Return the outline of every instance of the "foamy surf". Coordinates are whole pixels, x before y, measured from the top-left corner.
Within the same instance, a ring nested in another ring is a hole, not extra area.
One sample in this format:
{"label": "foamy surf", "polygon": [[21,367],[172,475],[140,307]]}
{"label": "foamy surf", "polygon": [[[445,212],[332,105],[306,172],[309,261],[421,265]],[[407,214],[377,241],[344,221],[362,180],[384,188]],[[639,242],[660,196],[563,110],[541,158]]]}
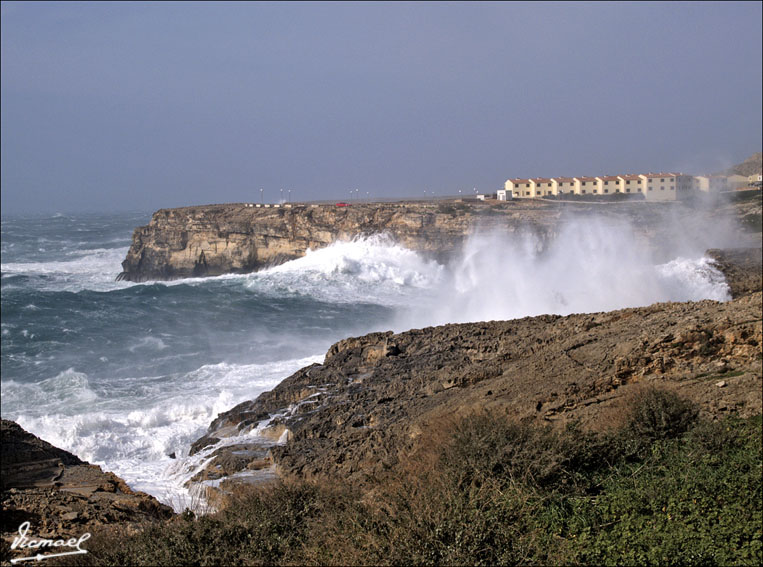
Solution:
{"label": "foamy surf", "polygon": [[[13,417],[21,426],[53,444],[126,479],[132,488],[152,494],[167,504],[176,506],[192,497],[184,485],[191,471],[179,472],[177,464],[186,460],[191,443],[201,436],[218,414],[269,389],[300,368],[323,360],[323,355],[259,365],[236,365],[224,363],[202,367],[191,373],[164,382],[162,386],[144,389],[142,397],[130,399],[127,395],[109,397],[108,393],[96,394],[84,374],[70,369],[60,375],[37,384],[22,384],[12,381],[3,384],[3,396],[9,403],[27,408]],[[148,381],[160,384],[162,380],[137,377],[132,380],[136,388]]]}
{"label": "foamy surf", "polygon": [[114,282],[127,248],[110,246],[125,241],[138,221],[97,217],[47,220],[3,221],[2,308],[2,414],[36,435],[120,475],[134,488],[145,491],[180,509],[199,498],[183,485],[210,455],[188,456],[189,445],[203,434],[216,415],[267,390],[303,366],[320,361],[332,341],[391,328],[397,331],[443,323],[516,318],[537,314],[603,311],[664,301],[728,300],[728,289],[721,275],[703,255],[673,254],[668,262],[657,263],[626,223],[599,223],[594,219],[563,224],[552,242],[542,243],[528,233],[475,233],[446,266],[429,260],[383,236],[359,238],[308,252],[304,257],[258,273],[166,282]]}

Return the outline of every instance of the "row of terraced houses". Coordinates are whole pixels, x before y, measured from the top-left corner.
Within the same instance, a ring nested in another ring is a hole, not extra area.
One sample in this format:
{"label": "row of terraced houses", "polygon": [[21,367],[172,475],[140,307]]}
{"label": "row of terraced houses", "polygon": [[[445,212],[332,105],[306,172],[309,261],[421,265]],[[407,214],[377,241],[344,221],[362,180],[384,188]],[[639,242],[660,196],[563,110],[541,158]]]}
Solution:
{"label": "row of terraced houses", "polygon": [[546,196],[628,194],[642,194],[647,201],[669,201],[679,199],[693,191],[714,192],[733,190],[748,184],[748,178],[740,175],[724,176],[695,176],[678,173],[647,173],[610,176],[537,178],[527,179],[508,179],[503,190],[497,191],[497,199],[504,200],[515,198],[536,198]]}

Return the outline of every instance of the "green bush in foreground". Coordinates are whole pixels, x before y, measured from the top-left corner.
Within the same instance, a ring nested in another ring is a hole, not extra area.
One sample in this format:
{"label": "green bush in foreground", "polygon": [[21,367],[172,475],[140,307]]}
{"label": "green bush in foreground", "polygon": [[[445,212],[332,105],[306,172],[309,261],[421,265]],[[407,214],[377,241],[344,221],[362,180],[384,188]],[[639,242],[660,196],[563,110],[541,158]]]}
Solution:
{"label": "green bush in foreground", "polygon": [[92,564],[177,565],[258,564],[570,564],[759,565],[762,559],[761,417],[701,422],[693,405],[668,392],[648,391],[634,400],[626,426],[611,434],[591,434],[572,427],[562,430],[512,423],[499,414],[473,415],[454,426],[448,441],[438,448],[438,461],[379,486],[366,496],[350,489],[302,484],[282,484],[256,489],[217,515],[199,518],[182,517],[117,543],[111,538],[93,538],[89,554],[75,560]]}

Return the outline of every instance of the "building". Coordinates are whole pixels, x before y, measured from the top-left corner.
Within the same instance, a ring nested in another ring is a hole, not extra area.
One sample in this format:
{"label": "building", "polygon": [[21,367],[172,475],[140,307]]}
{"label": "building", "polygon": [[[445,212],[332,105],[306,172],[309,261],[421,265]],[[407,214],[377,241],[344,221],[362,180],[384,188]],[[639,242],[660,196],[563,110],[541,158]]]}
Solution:
{"label": "building", "polygon": [[530,179],[515,178],[507,180],[505,184],[505,191],[512,191],[514,197],[528,198],[535,197],[535,182]]}
{"label": "building", "polygon": [[595,177],[590,177],[585,176],[581,177],[575,177],[576,185],[576,193],[583,195],[600,194],[599,190],[598,179]]}
{"label": "building", "polygon": [[759,173],[748,176],[748,185],[752,187],[759,187],[763,186],[763,174]]}
{"label": "building", "polygon": [[641,176],[637,174],[627,174],[618,176],[621,182],[620,186],[621,186],[625,194],[631,194],[644,193],[644,188]]}
{"label": "building", "polygon": [[748,186],[748,177],[740,175],[731,175],[727,177],[728,186],[728,190],[737,190]]}
{"label": "building", "polygon": [[701,175],[693,177],[693,186],[694,190],[709,193],[716,193],[728,190],[728,181],[725,176],[715,175],[711,175],[705,176]]}
{"label": "building", "polygon": [[706,176],[695,177],[679,173],[664,172],[658,173],[617,175],[543,178],[516,178],[506,180],[503,192],[499,192],[498,198],[504,200],[500,195],[510,192],[514,198],[535,198],[547,196],[585,195],[642,194],[647,201],[672,201],[687,197],[694,191],[722,191],[747,185],[752,182],[741,176],[722,177]]}
{"label": "building", "polygon": [[496,195],[498,200],[501,201],[508,201],[513,199],[513,194],[512,190],[508,190],[504,188],[505,189],[500,189],[498,190]]}
{"label": "building", "polygon": [[568,177],[559,177],[555,179],[557,185],[557,195],[567,195],[574,194],[576,185],[574,178]]}
{"label": "building", "polygon": [[649,173],[640,175],[643,180],[644,194],[646,199],[652,201],[672,201],[677,199],[677,175],[670,173]]}
{"label": "building", "polygon": [[602,176],[597,178],[599,186],[602,194],[607,194],[622,193],[624,192],[621,178],[618,176]]}
{"label": "building", "polygon": [[533,180],[535,183],[535,188],[536,196],[540,197],[543,196],[548,196],[557,195],[557,190],[558,186],[556,180],[552,178],[536,178]]}

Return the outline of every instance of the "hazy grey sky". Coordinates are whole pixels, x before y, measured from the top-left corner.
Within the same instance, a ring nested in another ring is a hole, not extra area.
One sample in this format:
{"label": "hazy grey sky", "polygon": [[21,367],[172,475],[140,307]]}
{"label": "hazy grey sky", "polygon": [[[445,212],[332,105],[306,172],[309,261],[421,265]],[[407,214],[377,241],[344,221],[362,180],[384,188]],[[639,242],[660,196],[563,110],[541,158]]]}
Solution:
{"label": "hazy grey sky", "polygon": [[640,3],[193,3],[2,2],[1,121],[3,212],[147,209],[195,204],[258,200],[263,187],[266,201],[278,200],[281,188],[292,190],[292,200],[348,199],[351,188],[372,196],[424,196],[424,191],[453,195],[459,188],[495,190],[509,177],[573,175],[672,170],[696,173],[724,168],[762,149],[761,2]]}

